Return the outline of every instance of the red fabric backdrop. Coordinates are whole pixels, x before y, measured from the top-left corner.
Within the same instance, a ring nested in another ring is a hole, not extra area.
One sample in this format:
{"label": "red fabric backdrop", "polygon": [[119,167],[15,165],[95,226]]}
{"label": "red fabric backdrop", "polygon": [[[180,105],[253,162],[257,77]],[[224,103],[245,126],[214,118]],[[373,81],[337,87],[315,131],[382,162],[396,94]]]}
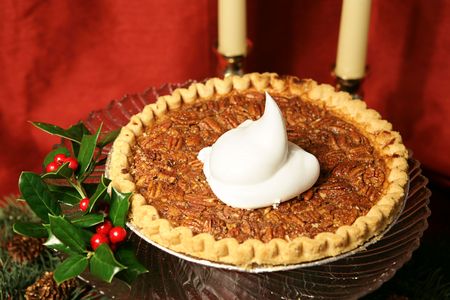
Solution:
{"label": "red fabric backdrop", "polygon": [[[0,195],[17,191],[17,179],[21,170],[38,171],[44,155],[58,139],[49,137],[28,124],[28,120],[50,122],[65,127],[87,116],[88,112],[103,108],[113,99],[119,98],[126,93],[140,92],[151,86],[158,86],[166,82],[182,82],[188,79],[201,79],[215,75],[216,61],[211,49],[217,38],[217,3],[213,0],[127,1],[123,0],[109,1],[30,0],[26,1],[4,0],[0,2],[0,145]],[[426,1],[416,0],[373,0],[368,59],[370,69],[364,88],[367,103],[392,122],[402,134],[407,145],[424,165],[445,181],[450,178],[450,128],[446,123],[450,116],[450,88],[449,79],[450,59],[450,2],[443,0]],[[313,78],[321,82],[332,82],[330,71],[335,58],[341,2],[332,0],[310,1],[304,0],[264,1],[248,0],[248,35],[255,45],[248,59],[248,71],[269,71]]]}

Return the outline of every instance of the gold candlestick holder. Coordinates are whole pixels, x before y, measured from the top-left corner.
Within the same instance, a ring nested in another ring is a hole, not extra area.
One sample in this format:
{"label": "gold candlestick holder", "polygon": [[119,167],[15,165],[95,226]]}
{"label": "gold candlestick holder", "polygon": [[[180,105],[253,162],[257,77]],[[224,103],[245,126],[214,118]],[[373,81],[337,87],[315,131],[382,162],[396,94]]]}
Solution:
{"label": "gold candlestick holder", "polygon": [[247,55],[227,56],[219,52],[217,44],[212,48],[217,58],[217,68],[216,75],[220,77],[227,77],[233,75],[243,75],[245,72],[245,65],[246,59],[253,47],[253,44],[251,40],[247,39]]}
{"label": "gold candlestick holder", "polygon": [[335,66],[333,66],[332,69],[331,76],[334,78],[336,90],[348,92],[352,97],[354,99],[362,99],[363,97],[363,93],[362,86],[363,82],[367,75],[368,71],[368,67],[366,67],[365,73],[363,77],[362,78],[354,79],[345,79],[339,76],[335,73]]}
{"label": "gold candlestick holder", "polygon": [[218,59],[219,63],[218,64],[218,68],[217,72],[219,76],[227,77],[231,75],[243,75],[244,73],[244,68],[245,56],[243,55],[239,56],[235,56],[229,57],[222,54],[218,53],[219,58]]}
{"label": "gold candlestick holder", "polygon": [[354,99],[362,99],[363,95],[361,88],[362,83],[364,78],[358,79],[344,79],[340,77],[336,76],[335,79],[335,85],[337,90],[342,91],[348,92],[352,97]]}

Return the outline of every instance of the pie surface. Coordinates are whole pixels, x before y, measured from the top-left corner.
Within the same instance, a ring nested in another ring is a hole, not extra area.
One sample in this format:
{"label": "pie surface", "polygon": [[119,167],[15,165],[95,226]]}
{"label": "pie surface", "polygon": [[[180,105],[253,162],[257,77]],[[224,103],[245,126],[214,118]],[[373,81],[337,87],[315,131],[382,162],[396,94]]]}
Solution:
{"label": "pie surface", "polygon": [[[199,258],[240,266],[293,264],[333,256],[353,249],[384,230],[396,215],[402,204],[407,177],[407,152],[398,133],[374,111],[366,108],[364,102],[351,99],[348,94],[334,91],[331,86],[318,84],[311,80],[299,80],[294,77],[279,77],[275,74],[252,73],[239,77],[233,77],[222,80],[215,78],[203,83],[196,83],[185,89],[176,89],[172,95],[160,97],[156,103],[146,106],[141,113],[132,117],[129,124],[123,128],[113,147],[109,173],[115,187],[123,192],[133,192],[130,220],[146,236],[164,247]],[[220,135],[248,119],[258,119],[264,112],[264,91],[268,91],[274,98],[284,115],[289,140],[318,157],[321,169],[320,176],[314,187],[295,198],[278,206],[249,210],[233,208],[219,201],[209,187],[202,170],[203,165],[196,157],[202,148],[212,145]]]}

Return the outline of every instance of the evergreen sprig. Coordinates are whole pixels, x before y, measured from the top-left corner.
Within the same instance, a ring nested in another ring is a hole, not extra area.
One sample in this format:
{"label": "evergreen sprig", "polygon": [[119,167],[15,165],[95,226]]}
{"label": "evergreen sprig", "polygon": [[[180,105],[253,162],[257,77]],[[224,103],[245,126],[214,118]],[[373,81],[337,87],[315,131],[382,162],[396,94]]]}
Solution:
{"label": "evergreen sprig", "polygon": [[[18,221],[25,222],[33,221],[37,222],[38,219],[28,206],[21,202],[17,201],[16,197],[12,196],[7,196],[0,200],[2,204],[0,207],[0,230],[2,235],[0,239],[2,245],[0,248],[0,300],[7,299],[24,299],[24,293],[26,288],[33,283],[46,271],[53,271],[57,265],[61,262],[61,258],[49,249],[45,249],[40,253],[36,259],[25,263],[14,261],[4,246],[13,236],[13,224]],[[108,299],[97,291],[88,286],[80,281],[80,285],[73,290],[67,299],[72,300],[104,300]]]}
{"label": "evergreen sprig", "polygon": [[[41,222],[16,222],[13,228],[16,233],[28,236],[47,239],[44,245],[51,249],[66,253],[66,258],[54,269],[54,279],[58,284],[64,281],[79,275],[88,268],[91,273],[104,281],[110,282],[116,275],[130,284],[138,275],[148,271],[138,261],[130,244],[125,242],[117,245],[117,250],[113,251],[109,244],[105,243],[96,247],[92,246],[91,239],[94,234],[97,225],[109,219],[113,226],[124,227],[129,206],[130,194],[121,193],[113,188],[110,196],[107,191],[111,181],[103,176],[98,184],[87,183],[86,181],[97,166],[105,163],[105,159],[101,158],[102,149],[116,138],[119,131],[115,131],[101,135],[101,124],[96,132],[91,133],[84,124],[80,122],[66,129],[48,123],[32,122],[34,126],[46,132],[63,138],[69,141],[70,149],[62,145],[50,152],[44,159],[44,167],[53,162],[58,154],[71,157],[64,161],[55,169],[39,174],[31,172],[22,172],[19,179],[19,187],[21,196]],[[78,206],[83,199],[89,199],[89,208],[82,210],[64,210],[66,206]],[[105,205],[111,208],[109,214],[102,209]]]}
{"label": "evergreen sprig", "polygon": [[60,261],[60,259],[52,254],[47,248],[36,258],[35,263],[29,263],[25,264],[12,260],[5,249],[0,248],[0,299],[23,299],[23,292],[29,285],[33,284],[38,277],[45,271],[52,271]]}
{"label": "evergreen sprig", "polygon": [[24,222],[37,221],[35,214],[25,205],[17,201],[15,197],[11,196],[0,200],[2,207],[0,207],[0,230],[1,234],[0,241],[2,244],[0,248],[0,299],[23,299],[23,292],[26,287],[31,284],[45,271],[49,271],[53,270],[60,260],[58,257],[53,256],[49,250],[45,250],[36,258],[35,263],[31,263],[25,264],[21,262],[17,262],[12,259],[5,248],[6,244],[13,236],[13,224],[19,221]]}

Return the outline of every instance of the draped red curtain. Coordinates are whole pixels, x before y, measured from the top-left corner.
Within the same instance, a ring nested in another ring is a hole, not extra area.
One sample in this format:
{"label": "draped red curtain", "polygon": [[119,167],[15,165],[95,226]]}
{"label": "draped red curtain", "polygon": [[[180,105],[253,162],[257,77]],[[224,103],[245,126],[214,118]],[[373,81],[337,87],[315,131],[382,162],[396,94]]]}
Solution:
{"label": "draped red curtain", "polygon": [[[49,137],[31,126],[29,120],[53,123],[65,127],[85,118],[90,111],[104,108],[111,100],[120,98],[127,93],[143,92],[148,86],[158,86],[166,82],[183,82],[190,78],[199,80],[215,75],[216,63],[212,48],[217,38],[217,3],[213,0],[127,1],[123,0],[109,1],[30,0],[26,1],[4,0],[0,2],[0,195],[17,192],[17,180],[21,170],[39,171],[44,155],[59,139]],[[392,122],[416,157],[443,182],[450,182],[450,127],[446,124],[450,116],[450,36],[447,31],[450,26],[450,2],[443,0],[426,1],[416,0],[373,0],[368,55],[369,72],[364,85],[365,98],[369,106],[378,110],[386,118]],[[305,0],[261,1],[248,0],[248,35],[254,45],[248,59],[248,71],[268,71],[313,78],[321,82],[333,82],[330,73],[335,58],[341,2],[332,0],[309,1]]]}

